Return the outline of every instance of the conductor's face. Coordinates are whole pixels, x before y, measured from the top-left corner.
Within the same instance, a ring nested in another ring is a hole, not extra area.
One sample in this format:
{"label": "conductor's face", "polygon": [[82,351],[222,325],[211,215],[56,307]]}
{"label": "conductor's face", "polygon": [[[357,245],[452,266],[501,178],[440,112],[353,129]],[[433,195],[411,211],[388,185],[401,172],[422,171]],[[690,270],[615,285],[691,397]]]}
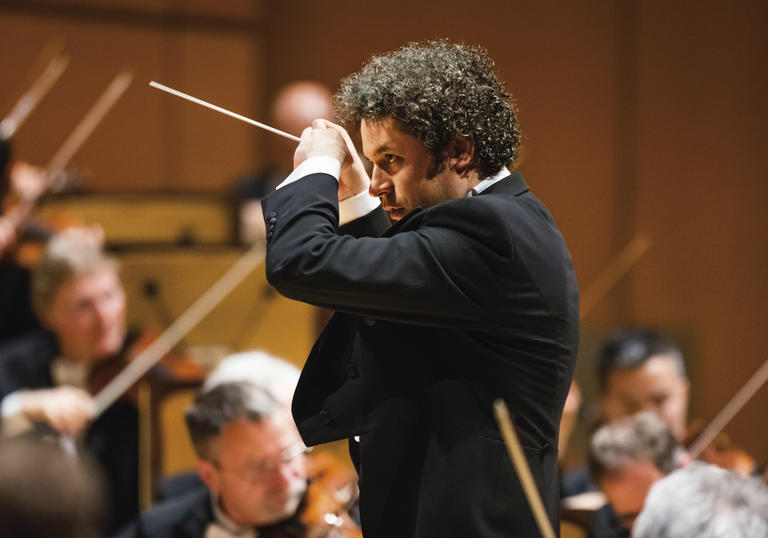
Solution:
{"label": "conductor's face", "polygon": [[390,117],[377,120],[361,120],[361,135],[364,155],[373,163],[370,190],[370,194],[381,199],[383,209],[388,212],[391,219],[398,220],[417,207],[427,208],[447,200],[463,197],[473,185],[473,177],[456,173],[456,163],[460,159],[450,159],[439,173],[433,171],[442,167],[435,166],[433,155],[418,139],[400,130]]}

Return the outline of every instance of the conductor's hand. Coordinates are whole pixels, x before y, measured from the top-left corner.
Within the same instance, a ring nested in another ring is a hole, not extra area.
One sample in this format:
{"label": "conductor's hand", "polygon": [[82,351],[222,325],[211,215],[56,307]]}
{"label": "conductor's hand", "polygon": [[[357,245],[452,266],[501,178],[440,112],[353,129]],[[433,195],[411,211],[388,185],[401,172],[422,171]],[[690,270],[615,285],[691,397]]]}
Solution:
{"label": "conductor's hand", "polygon": [[85,429],[94,416],[95,410],[94,402],[91,396],[84,390],[69,386],[61,386],[56,388],[25,391],[19,394],[21,409],[25,416],[32,421],[45,422],[60,433],[71,436],[75,436]]}
{"label": "conductor's hand", "polygon": [[348,134],[344,128],[326,120],[319,119],[313,121],[312,127],[306,128],[302,134],[302,141],[296,151],[294,158],[294,167],[310,157],[323,155],[335,158],[342,163],[339,185],[338,198],[341,201],[368,190],[370,181],[363,164]]}

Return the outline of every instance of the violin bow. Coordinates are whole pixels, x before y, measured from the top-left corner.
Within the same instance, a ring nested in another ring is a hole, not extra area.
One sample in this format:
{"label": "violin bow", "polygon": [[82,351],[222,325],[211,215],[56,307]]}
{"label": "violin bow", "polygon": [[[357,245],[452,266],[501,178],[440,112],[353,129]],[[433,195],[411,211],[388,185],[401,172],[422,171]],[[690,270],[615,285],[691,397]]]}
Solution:
{"label": "violin bow", "polygon": [[[65,167],[98,125],[126,90],[133,78],[133,73],[129,70],[123,70],[116,76],[62,144],[50,160],[46,168],[46,184],[41,193],[50,190],[59,174]],[[9,212],[7,217],[14,226],[18,227],[26,218],[36,203],[36,199],[22,200]]]}
{"label": "violin bow", "polygon": [[136,357],[94,397],[95,409],[94,420],[105,411],[147,372],[191,330],[205,317],[265,259],[263,244],[258,243],[253,246],[241,257],[195,301],[155,341]]}
{"label": "violin bow", "polygon": [[580,307],[580,319],[585,318],[592,310],[608,293],[616,284],[637,262],[648,250],[652,244],[650,235],[642,231],[636,233],[620,252],[611,260],[591,283],[584,290],[581,294]]}
{"label": "violin bow", "polygon": [[127,89],[133,78],[133,73],[130,69],[119,72],[57,151],[48,163],[47,169],[49,177],[53,177],[63,169],[122,95]]}
{"label": "violin bow", "polygon": [[521,484],[541,534],[543,538],[556,538],[539,493],[513,425],[507,405],[502,399],[496,399],[494,403],[494,414],[509,454],[514,465]]}
{"label": "violin bow", "polygon": [[10,139],[61,76],[68,66],[70,57],[57,53],[27,91],[22,94],[9,113],[0,123],[0,134],[5,140]]}
{"label": "violin bow", "polygon": [[703,451],[717,436],[733,418],[754,395],[768,380],[768,358],[750,377],[731,399],[717,414],[703,430],[691,445],[688,450],[690,457],[695,460]]}

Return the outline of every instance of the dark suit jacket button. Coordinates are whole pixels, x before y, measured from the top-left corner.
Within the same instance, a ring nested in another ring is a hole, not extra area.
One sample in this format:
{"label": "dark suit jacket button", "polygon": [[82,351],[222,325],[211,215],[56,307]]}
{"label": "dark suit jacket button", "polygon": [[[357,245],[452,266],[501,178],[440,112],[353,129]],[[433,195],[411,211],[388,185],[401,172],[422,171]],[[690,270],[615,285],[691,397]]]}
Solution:
{"label": "dark suit jacket button", "polygon": [[333,422],[328,411],[322,410],[319,414],[321,421],[324,425],[329,425]]}
{"label": "dark suit jacket button", "polygon": [[363,320],[366,325],[371,326],[375,325],[376,321],[375,319],[367,317],[364,317]]}
{"label": "dark suit jacket button", "polygon": [[345,366],[346,373],[348,377],[353,378],[358,378],[359,376],[359,371],[357,365],[353,363],[347,363]]}
{"label": "dark suit jacket button", "polygon": [[273,225],[277,222],[277,218],[276,217],[272,217],[268,219],[269,224]]}
{"label": "dark suit jacket button", "polygon": [[273,211],[269,213],[268,213],[267,217],[269,218],[273,218],[276,217],[277,213]]}

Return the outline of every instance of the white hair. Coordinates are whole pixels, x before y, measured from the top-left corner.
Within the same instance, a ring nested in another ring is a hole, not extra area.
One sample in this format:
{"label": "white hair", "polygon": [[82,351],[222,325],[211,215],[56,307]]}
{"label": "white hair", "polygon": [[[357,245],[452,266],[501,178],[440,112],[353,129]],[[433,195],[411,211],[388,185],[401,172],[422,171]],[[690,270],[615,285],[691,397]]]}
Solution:
{"label": "white hair", "polygon": [[768,537],[768,488],[756,479],[743,477],[715,466],[696,462],[672,473],[654,485],[647,496],[644,507],[634,524],[632,538],[740,538]]}
{"label": "white hair", "polygon": [[224,358],[208,376],[203,384],[202,392],[206,392],[223,383],[232,382],[247,382],[269,392],[275,399],[289,407],[300,375],[300,370],[290,363],[261,351],[249,351],[231,355]]}

